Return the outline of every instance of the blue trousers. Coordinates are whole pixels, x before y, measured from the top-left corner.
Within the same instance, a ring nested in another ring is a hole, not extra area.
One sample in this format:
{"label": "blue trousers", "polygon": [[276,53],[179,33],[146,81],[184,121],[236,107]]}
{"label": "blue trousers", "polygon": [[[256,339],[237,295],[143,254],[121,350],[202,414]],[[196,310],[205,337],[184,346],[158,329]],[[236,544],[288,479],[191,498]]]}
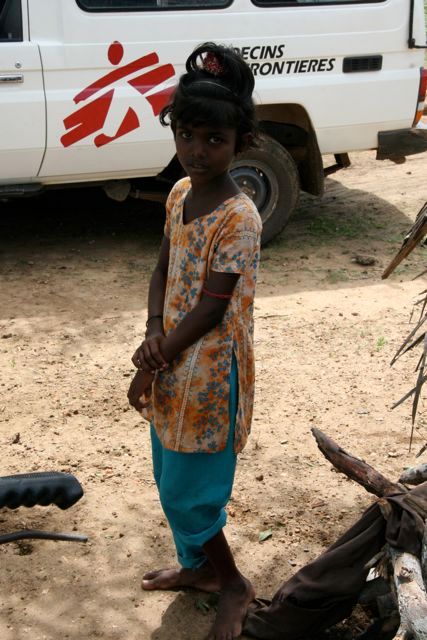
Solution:
{"label": "blue trousers", "polygon": [[234,432],[238,401],[238,385],[237,364],[233,354],[230,376],[230,391],[229,412],[230,420],[228,441],[225,450],[215,453],[181,453],[166,449],[162,445],[152,424],[151,427],[152,454],[154,475],[158,489],[161,503],[172,532],[179,562],[183,567],[195,569],[203,565],[207,559],[202,546],[211,539],[225,526],[226,520],[225,507],[230,498],[234,479],[237,456],[234,452]]}

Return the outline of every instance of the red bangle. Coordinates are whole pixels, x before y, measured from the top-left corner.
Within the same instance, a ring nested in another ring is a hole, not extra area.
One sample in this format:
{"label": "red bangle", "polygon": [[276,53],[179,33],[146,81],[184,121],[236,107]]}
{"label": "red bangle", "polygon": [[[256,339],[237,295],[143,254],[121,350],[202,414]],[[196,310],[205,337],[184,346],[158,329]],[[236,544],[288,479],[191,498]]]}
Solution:
{"label": "red bangle", "polygon": [[204,287],[202,289],[202,293],[203,293],[208,296],[215,298],[222,299],[231,299],[233,294],[222,294],[214,293],[208,290]]}

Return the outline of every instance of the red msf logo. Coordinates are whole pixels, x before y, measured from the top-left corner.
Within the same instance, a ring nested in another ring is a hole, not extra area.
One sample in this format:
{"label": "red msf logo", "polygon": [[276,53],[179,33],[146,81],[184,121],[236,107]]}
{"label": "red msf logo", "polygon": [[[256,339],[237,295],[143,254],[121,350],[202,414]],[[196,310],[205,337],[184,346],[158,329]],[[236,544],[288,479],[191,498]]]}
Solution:
{"label": "red msf logo", "polygon": [[[113,98],[115,89],[111,88],[65,118],[63,122],[67,132],[60,139],[64,147],[68,147],[85,138],[101,130],[104,126]],[[154,116],[158,115],[174,90],[174,86],[151,93],[154,88],[175,75],[175,70],[171,64],[165,64],[143,73],[126,81],[144,97],[151,106]],[[94,95],[102,91],[115,82],[145,68],[155,66],[160,62],[157,53],[153,52],[117,68],[100,78],[77,94],[73,99],[76,104],[89,99]],[[137,114],[133,108],[129,107],[115,134],[111,136],[100,133],[94,137],[94,144],[98,147],[108,144],[134,130],[140,126],[140,121]],[[115,41],[108,48],[108,58],[111,64],[115,66],[119,65],[122,60],[124,51],[121,42]]]}

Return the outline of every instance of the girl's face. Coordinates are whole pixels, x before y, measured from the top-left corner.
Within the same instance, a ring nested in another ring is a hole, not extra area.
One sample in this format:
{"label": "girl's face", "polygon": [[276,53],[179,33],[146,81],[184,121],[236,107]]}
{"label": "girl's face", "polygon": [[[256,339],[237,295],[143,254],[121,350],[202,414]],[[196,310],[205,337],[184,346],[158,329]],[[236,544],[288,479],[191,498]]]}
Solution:
{"label": "girl's face", "polygon": [[178,122],[175,133],[176,150],[179,161],[191,179],[192,183],[205,184],[227,172],[236,152],[237,140],[237,131],[233,128],[207,125],[195,126]]}

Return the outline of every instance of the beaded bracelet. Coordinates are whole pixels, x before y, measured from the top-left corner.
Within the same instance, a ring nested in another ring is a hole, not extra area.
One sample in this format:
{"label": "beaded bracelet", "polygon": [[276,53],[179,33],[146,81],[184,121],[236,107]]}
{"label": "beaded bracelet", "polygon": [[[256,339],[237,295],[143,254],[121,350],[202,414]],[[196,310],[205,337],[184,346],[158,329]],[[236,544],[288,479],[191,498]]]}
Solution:
{"label": "beaded bracelet", "polygon": [[161,314],[157,314],[149,317],[146,322],[146,327],[148,327],[149,322],[154,319],[157,318],[163,318],[163,315]]}

